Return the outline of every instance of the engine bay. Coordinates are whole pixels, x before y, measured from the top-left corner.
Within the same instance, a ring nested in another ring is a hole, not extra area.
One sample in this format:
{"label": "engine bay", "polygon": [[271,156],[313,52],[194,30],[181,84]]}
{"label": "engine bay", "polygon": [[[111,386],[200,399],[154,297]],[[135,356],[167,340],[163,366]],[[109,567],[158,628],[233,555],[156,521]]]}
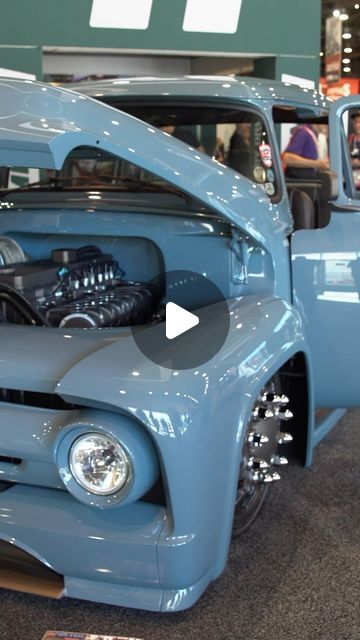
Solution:
{"label": "engine bay", "polygon": [[19,243],[6,236],[0,236],[0,320],[7,323],[69,328],[92,328],[129,326],[156,322],[158,317],[160,294],[158,287],[150,283],[129,281],[124,278],[125,272],[111,253],[104,253],[97,245],[85,245],[77,248],[59,247],[52,250],[48,258],[35,261],[26,255]]}

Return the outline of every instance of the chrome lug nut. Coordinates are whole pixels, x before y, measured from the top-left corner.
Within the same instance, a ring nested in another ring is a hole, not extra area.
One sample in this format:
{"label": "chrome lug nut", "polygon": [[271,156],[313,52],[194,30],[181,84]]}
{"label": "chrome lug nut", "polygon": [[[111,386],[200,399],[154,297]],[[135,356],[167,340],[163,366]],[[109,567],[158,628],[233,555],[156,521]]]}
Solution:
{"label": "chrome lug nut", "polygon": [[255,470],[251,470],[250,473],[250,478],[252,482],[261,483],[264,481],[264,477],[265,477],[263,473]]}
{"label": "chrome lug nut", "polygon": [[288,460],[285,456],[273,455],[271,459],[271,464],[275,466],[281,466],[286,465],[288,464]]}
{"label": "chrome lug nut", "polygon": [[275,412],[279,420],[285,421],[289,420],[293,418],[293,413],[289,410],[288,409],[284,411],[280,411],[280,410]]}
{"label": "chrome lug nut", "polygon": [[269,409],[262,407],[257,406],[253,411],[253,419],[256,421],[269,419],[274,417],[274,412]]}
{"label": "chrome lug nut", "polygon": [[260,471],[252,470],[251,473],[251,477],[252,481],[261,484],[268,484],[281,479],[281,477],[277,472],[269,473],[263,473]]}
{"label": "chrome lug nut", "polygon": [[283,406],[284,406],[289,403],[289,398],[285,395],[279,395],[275,393],[264,393],[261,398],[262,402],[277,404]]}
{"label": "chrome lug nut", "polygon": [[293,436],[289,433],[282,432],[278,432],[277,436],[276,437],[278,444],[280,444],[289,443],[293,441]]}
{"label": "chrome lug nut", "polygon": [[249,469],[266,469],[270,468],[270,464],[265,460],[255,457],[250,457],[247,465]]}
{"label": "chrome lug nut", "polygon": [[281,479],[281,476],[276,472],[271,473],[265,474],[263,482],[266,483],[271,483],[275,481],[277,481]]}
{"label": "chrome lug nut", "polygon": [[248,434],[247,441],[248,443],[255,447],[259,447],[269,442],[269,438],[265,435],[257,432],[251,432]]}

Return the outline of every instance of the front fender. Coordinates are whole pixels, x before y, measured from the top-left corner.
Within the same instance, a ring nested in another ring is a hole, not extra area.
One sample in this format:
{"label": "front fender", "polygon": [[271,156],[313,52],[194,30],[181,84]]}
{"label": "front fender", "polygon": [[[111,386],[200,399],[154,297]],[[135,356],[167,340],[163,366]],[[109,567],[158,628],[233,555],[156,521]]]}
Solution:
{"label": "front fender", "polygon": [[267,380],[292,356],[301,351],[309,361],[301,317],[295,308],[281,299],[256,295],[229,301],[230,330],[225,344],[215,357],[197,369],[174,371],[156,365],[141,356],[130,334],[87,357],[68,372],[58,385],[57,390],[65,399],[81,404],[105,407],[132,414],[150,433],[159,457],[166,491],[169,514],[158,543],[158,555],[161,581],[165,589],[178,588],[179,584],[193,584],[206,575],[211,579],[219,575],[225,565],[231,533],[233,510],[244,433],[254,401]]}

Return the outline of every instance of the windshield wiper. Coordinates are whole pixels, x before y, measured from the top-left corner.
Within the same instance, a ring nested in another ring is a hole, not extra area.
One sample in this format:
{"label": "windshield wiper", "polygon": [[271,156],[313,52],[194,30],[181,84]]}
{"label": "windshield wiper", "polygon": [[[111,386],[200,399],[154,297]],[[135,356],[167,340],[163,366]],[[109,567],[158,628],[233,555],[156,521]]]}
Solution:
{"label": "windshield wiper", "polygon": [[56,183],[60,183],[71,178],[59,177],[54,177],[52,178],[46,178],[42,180],[27,183],[21,186],[12,188],[10,189],[0,190],[0,198],[5,197],[10,194],[30,190],[34,187],[38,187],[47,186]]}
{"label": "windshield wiper", "polygon": [[[123,183],[133,186],[133,191],[142,191],[161,192],[172,193],[184,199],[191,204],[192,198],[187,194],[183,192],[176,187],[165,183],[160,183],[148,181],[143,179],[130,177],[126,176],[120,176],[112,178],[111,185],[108,185],[108,187],[114,186],[114,184]],[[119,186],[121,190],[121,184]],[[99,176],[100,178],[103,176]]]}
{"label": "windshield wiper", "polygon": [[[2,191],[0,189],[0,199],[6,198],[9,195],[30,190],[34,187],[46,187],[51,185],[60,186],[67,182],[72,182],[76,183],[83,182],[85,185],[74,184],[69,187],[74,188],[98,189],[111,190],[111,188],[122,190],[121,183],[131,186],[133,191],[141,191],[162,192],[171,193],[183,198],[186,202],[191,203],[193,198],[177,188],[167,184],[151,182],[146,180],[125,176],[98,175],[99,183],[95,180],[91,180],[87,177],[73,176],[69,177],[61,176],[51,178],[47,178],[39,181],[28,183],[18,187]],[[101,179],[107,179],[109,182],[102,182]]]}

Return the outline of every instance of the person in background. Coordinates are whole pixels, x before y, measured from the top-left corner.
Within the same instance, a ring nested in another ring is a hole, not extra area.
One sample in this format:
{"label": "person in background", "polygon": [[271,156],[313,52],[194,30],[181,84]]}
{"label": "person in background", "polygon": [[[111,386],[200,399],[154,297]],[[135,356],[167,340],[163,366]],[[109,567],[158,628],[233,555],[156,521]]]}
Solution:
{"label": "person in background", "polygon": [[352,115],[351,117],[354,131],[350,134],[349,139],[349,144],[350,152],[352,159],[352,163],[353,167],[360,167],[360,111]]}
{"label": "person in background", "polygon": [[171,135],[172,135],[186,144],[195,148],[201,151],[205,150],[196,137],[190,130],[177,127],[174,125],[164,125],[160,127],[163,131]]}
{"label": "person in background", "polygon": [[251,123],[244,122],[246,123],[237,123],[236,128],[230,139],[230,143],[227,161],[228,166],[229,166],[236,171],[248,177],[252,177],[251,138]]}
{"label": "person in background", "polygon": [[310,179],[316,177],[316,170],[329,170],[329,162],[327,158],[323,159],[319,158],[318,139],[318,127],[323,125],[317,125],[305,124],[296,127],[286,148],[282,155],[283,163],[284,161],[286,175],[291,178]]}
{"label": "person in background", "polygon": [[349,136],[348,143],[349,141],[349,147],[351,158],[351,162],[353,170],[353,177],[355,186],[357,190],[360,190],[360,113],[359,111],[351,116],[353,127],[353,132]]}
{"label": "person in background", "polygon": [[329,160],[328,135],[328,125],[322,124],[313,125],[317,133],[318,158],[322,160]]}

